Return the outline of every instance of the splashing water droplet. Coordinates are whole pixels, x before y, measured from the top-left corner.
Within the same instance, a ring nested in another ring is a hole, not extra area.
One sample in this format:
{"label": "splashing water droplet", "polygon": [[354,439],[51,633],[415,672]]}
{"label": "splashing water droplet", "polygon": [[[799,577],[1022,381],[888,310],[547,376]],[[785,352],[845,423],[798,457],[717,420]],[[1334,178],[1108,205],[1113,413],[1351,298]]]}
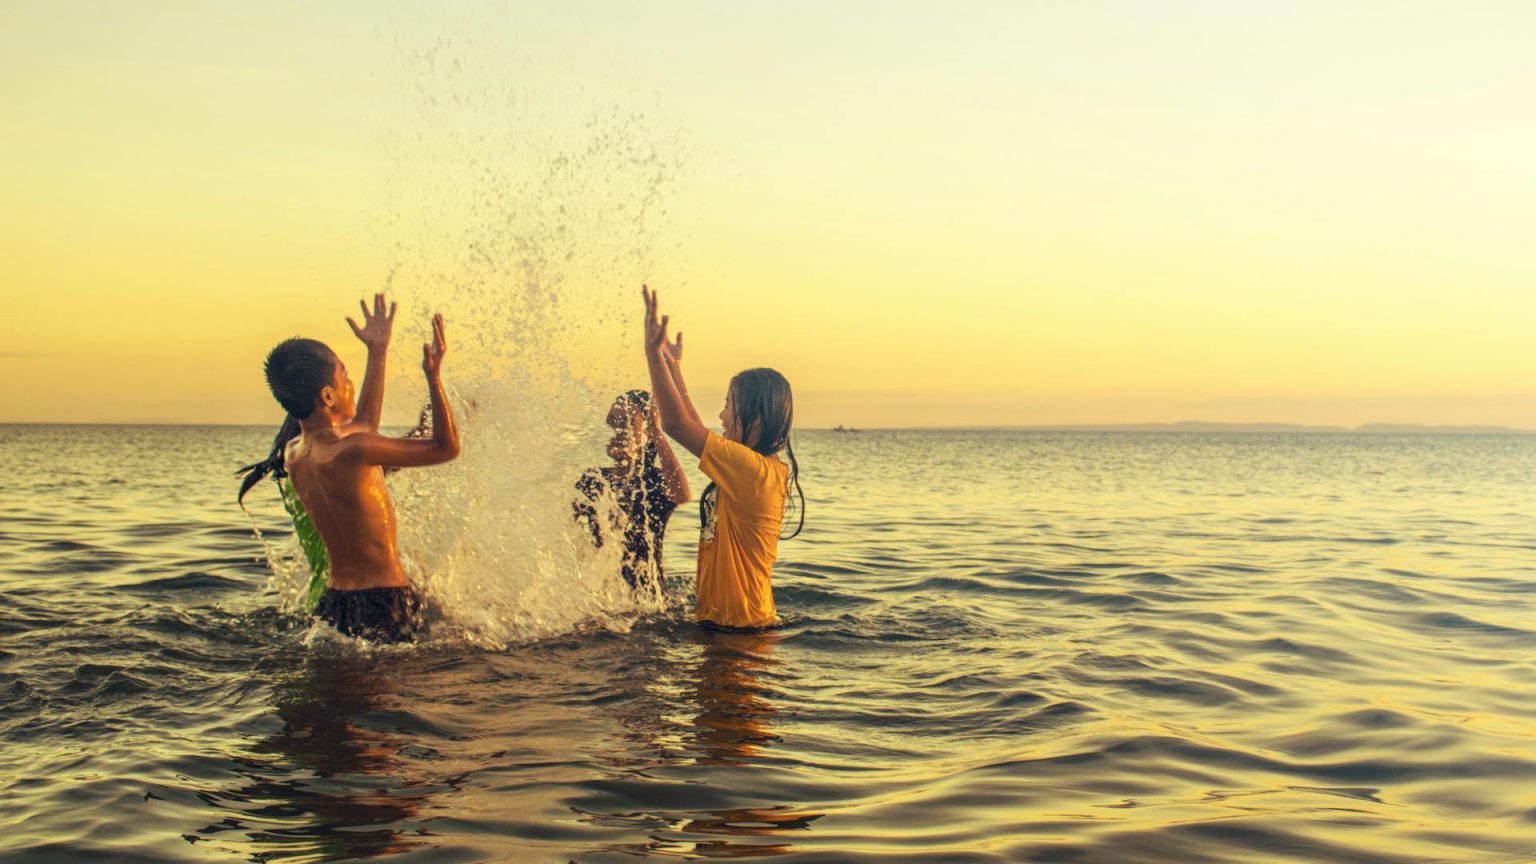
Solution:
{"label": "splashing water droplet", "polygon": [[[588,529],[573,518],[574,484],[585,468],[606,463],[604,414],[615,395],[644,382],[635,294],[652,270],[658,203],[677,167],[665,142],[642,117],[599,106],[580,117],[567,94],[533,94],[509,101],[501,87],[476,92],[469,80],[498,80],[494,67],[477,78],[461,71],[476,68],[475,58],[457,57],[450,68],[437,55],[466,47],[437,45],[406,68],[416,77],[406,85],[416,116],[389,141],[398,169],[392,179],[390,211],[376,221],[392,234],[381,244],[395,256],[385,287],[401,298],[387,402],[425,401],[415,328],[437,311],[446,318],[449,347],[443,373],[463,441],[460,457],[448,465],[396,472],[388,480],[396,505],[402,563],[434,613],[433,636],[499,646],[589,627],[626,629],[637,615],[660,611],[677,601],[632,591],[620,576],[620,542],[594,550]],[[270,558],[285,597],[293,568]]]}

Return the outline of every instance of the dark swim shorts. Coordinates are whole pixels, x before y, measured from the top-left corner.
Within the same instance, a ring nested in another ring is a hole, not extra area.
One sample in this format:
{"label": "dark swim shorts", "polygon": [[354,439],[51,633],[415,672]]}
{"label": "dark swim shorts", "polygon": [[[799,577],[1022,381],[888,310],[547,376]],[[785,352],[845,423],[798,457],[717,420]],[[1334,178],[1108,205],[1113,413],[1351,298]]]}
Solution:
{"label": "dark swim shorts", "polygon": [[344,635],[382,643],[412,642],[421,632],[421,600],[411,587],[390,587],[357,590],[340,590],[327,588],[317,604],[314,614]]}

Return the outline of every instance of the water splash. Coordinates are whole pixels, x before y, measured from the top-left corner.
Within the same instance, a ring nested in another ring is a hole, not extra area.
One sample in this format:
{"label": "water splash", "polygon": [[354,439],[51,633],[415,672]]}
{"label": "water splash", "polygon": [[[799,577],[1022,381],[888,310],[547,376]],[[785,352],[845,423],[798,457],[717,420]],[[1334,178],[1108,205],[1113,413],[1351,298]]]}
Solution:
{"label": "water splash", "polygon": [[389,481],[397,510],[402,563],[439,618],[433,636],[491,644],[525,641],[584,627],[624,628],[639,614],[660,611],[675,601],[633,593],[620,577],[620,543],[594,550],[588,532],[573,519],[574,483],[585,468],[606,463],[604,416],[614,395],[644,381],[638,333],[638,286],[649,277],[663,234],[665,193],[679,166],[675,142],[643,113],[610,104],[584,104],[577,93],[507,87],[516,61],[469,42],[440,42],[405,55],[402,64],[406,114],[385,138],[393,169],[378,230],[391,264],[386,291],[400,300],[387,405],[424,404],[418,335],[432,312],[444,313],[450,345],[443,373],[461,431],[462,455],[450,465],[398,472]]}

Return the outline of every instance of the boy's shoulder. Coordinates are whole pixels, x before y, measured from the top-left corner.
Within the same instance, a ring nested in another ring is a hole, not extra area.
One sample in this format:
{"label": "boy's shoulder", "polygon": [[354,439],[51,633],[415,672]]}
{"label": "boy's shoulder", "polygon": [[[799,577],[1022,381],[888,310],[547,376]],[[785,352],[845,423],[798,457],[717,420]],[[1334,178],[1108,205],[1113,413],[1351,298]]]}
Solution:
{"label": "boy's shoulder", "polygon": [[285,463],[289,465],[303,461],[307,458],[310,442],[307,437],[302,432],[285,443],[283,455]]}
{"label": "boy's shoulder", "polygon": [[289,461],[308,462],[318,465],[345,461],[345,457],[356,452],[367,443],[365,439],[371,435],[377,437],[376,433],[363,432],[359,431],[334,434],[301,434],[288,443],[286,457]]}

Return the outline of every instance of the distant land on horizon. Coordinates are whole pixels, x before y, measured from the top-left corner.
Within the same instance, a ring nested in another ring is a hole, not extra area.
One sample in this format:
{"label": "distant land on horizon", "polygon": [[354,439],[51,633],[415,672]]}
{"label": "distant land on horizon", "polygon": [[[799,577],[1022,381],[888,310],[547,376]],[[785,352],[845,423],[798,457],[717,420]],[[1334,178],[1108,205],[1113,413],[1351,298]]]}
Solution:
{"label": "distant land on horizon", "polygon": [[1059,424],[992,426],[905,427],[915,429],[998,430],[1075,432],[1080,431],[1131,432],[1221,432],[1254,433],[1355,434],[1495,434],[1536,435],[1536,430],[1486,425],[1444,425],[1373,423],[1353,427],[1283,423],[1231,423],[1200,421],[1181,421],[1172,423],[1108,424]]}
{"label": "distant land on horizon", "polygon": [[[1536,430],[1490,425],[1447,425],[1372,423],[1353,427],[1283,423],[1233,423],[1202,421],[1181,421],[1170,423],[988,425],[967,425],[835,427],[806,426],[802,431],[824,431],[854,433],[870,431],[1021,431],[1066,432],[1283,433],[1308,434],[1464,434],[1536,435]],[[188,423],[165,420],[138,420],[133,421],[59,422],[32,422],[0,421],[0,426],[104,426],[276,428],[275,424],[255,423]],[[403,424],[384,424],[387,429],[408,428]]]}

